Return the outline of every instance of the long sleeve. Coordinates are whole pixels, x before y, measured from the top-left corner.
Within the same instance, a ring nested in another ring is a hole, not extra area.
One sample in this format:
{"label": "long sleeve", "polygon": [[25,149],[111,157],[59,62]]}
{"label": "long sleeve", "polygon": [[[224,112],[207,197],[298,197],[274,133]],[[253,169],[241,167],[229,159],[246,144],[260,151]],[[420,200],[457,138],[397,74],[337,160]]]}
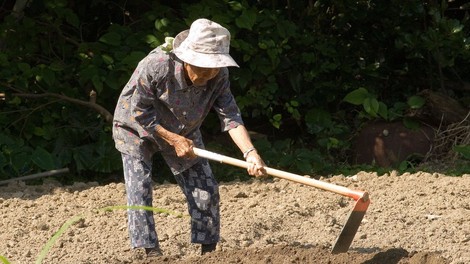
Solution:
{"label": "long sleeve", "polygon": [[157,98],[156,92],[157,88],[156,86],[152,87],[152,82],[151,75],[147,74],[143,71],[138,78],[135,85],[136,85],[131,101],[131,115],[135,120],[147,134],[139,136],[143,137],[147,137],[149,135],[155,135],[155,128],[159,123],[160,116],[155,106],[155,102]]}
{"label": "long sleeve", "polygon": [[224,132],[229,130],[235,128],[240,125],[243,125],[243,122],[239,108],[232,93],[230,89],[230,83],[228,78],[222,78],[223,82],[218,85],[222,86],[220,93],[217,98],[215,102],[213,107],[216,112],[217,113],[221,123],[221,130]]}

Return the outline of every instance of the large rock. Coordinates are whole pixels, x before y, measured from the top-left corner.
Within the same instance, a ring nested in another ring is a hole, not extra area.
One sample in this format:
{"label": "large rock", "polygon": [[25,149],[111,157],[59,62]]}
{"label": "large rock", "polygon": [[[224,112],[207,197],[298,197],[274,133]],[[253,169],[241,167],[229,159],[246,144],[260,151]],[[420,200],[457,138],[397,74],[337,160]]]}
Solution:
{"label": "large rock", "polygon": [[383,167],[395,166],[411,157],[416,158],[424,157],[431,149],[434,138],[434,129],[427,126],[423,126],[419,129],[413,130],[406,128],[402,122],[394,122],[390,123],[384,122],[369,123],[360,131],[353,144],[353,162],[357,164],[374,164]]}

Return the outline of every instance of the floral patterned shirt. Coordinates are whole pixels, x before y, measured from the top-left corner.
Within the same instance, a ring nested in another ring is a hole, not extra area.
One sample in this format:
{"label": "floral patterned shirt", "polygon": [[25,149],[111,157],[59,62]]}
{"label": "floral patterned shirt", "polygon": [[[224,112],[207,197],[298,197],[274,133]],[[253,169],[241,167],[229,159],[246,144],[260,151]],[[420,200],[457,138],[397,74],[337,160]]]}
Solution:
{"label": "floral patterned shirt", "polygon": [[113,130],[113,138],[117,149],[121,152],[140,159],[149,160],[155,152],[161,152],[165,160],[174,174],[180,173],[196,163],[198,159],[185,159],[177,157],[174,148],[156,134],[155,129],[158,124],[167,130],[193,140],[196,147],[204,148],[201,134],[199,129],[204,119],[212,107],[216,112],[221,122],[222,131],[227,131],[243,124],[240,111],[230,90],[229,75],[227,68],[222,68],[217,76],[209,81],[204,87],[188,86],[185,79],[183,64],[173,53],[166,53],[159,47],[151,52],[139,63],[130,79],[122,91],[114,113]]}

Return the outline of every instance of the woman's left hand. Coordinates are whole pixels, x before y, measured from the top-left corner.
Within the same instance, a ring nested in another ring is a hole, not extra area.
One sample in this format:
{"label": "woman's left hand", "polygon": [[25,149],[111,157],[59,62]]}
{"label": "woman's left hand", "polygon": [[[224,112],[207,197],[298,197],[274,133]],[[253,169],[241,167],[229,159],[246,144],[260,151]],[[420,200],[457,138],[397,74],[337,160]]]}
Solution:
{"label": "woman's left hand", "polygon": [[246,160],[250,165],[247,169],[248,173],[253,176],[258,177],[268,176],[267,175],[265,167],[266,166],[264,162],[257,152],[256,151],[252,151],[247,155]]}

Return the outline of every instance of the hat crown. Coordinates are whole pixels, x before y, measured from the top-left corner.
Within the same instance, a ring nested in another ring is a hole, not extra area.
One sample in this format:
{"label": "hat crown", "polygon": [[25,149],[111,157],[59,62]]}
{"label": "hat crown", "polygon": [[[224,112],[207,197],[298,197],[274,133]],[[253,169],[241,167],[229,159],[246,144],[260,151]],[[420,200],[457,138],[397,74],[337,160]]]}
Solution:
{"label": "hat crown", "polygon": [[215,54],[228,54],[230,45],[230,34],[228,30],[217,23],[206,19],[198,19],[192,23],[191,27],[190,27],[188,36],[181,44],[182,47],[190,49],[196,52],[202,53]]}
{"label": "hat crown", "polygon": [[229,54],[230,42],[231,37],[229,31],[217,23],[204,18],[201,18],[194,21],[191,25],[190,29],[181,32],[174,38],[173,45],[173,53],[181,60],[195,66],[209,68],[216,68],[232,66],[239,67],[238,65]]}

